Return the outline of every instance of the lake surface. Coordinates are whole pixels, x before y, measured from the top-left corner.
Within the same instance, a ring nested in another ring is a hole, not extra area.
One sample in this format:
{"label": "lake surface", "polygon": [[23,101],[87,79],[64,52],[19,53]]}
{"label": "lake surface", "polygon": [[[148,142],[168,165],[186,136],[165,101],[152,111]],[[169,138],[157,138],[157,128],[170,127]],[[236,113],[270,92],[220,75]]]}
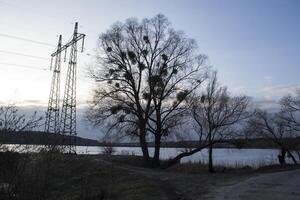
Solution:
{"label": "lake surface", "polygon": [[[213,159],[215,165],[230,166],[247,166],[258,167],[278,163],[277,156],[280,150],[274,149],[237,149],[221,148],[217,148],[213,150]],[[181,161],[183,163],[189,162],[202,163],[207,163],[208,157],[208,153],[207,149],[205,149],[191,156],[183,158]],[[137,147],[115,147],[115,155],[142,155],[141,149]],[[174,157],[185,150],[184,148],[161,148],[160,155],[161,159],[168,159]],[[77,152],[80,154],[97,154],[103,152],[103,147],[78,147]],[[154,155],[154,148],[149,148],[150,155]]]}
{"label": "lake surface", "polygon": [[[247,166],[258,167],[278,163],[277,156],[280,150],[272,149],[237,149],[221,148],[217,148],[213,150],[213,159],[215,165],[230,166]],[[208,153],[207,149],[205,149],[191,156],[183,158],[181,161],[183,163],[189,162],[202,163],[207,163],[208,157]],[[141,149],[138,147],[114,147],[115,152],[114,155],[142,155]],[[99,154],[103,152],[104,147],[92,146],[77,146],[76,150],[78,154]],[[161,148],[160,155],[161,159],[168,159],[174,157],[185,150],[184,148]],[[35,145],[19,145],[18,149],[23,148],[23,150],[32,151],[37,151],[34,149],[38,149],[39,146]],[[154,151],[154,148],[149,148],[150,155],[153,155]],[[6,145],[12,148],[17,145]]]}

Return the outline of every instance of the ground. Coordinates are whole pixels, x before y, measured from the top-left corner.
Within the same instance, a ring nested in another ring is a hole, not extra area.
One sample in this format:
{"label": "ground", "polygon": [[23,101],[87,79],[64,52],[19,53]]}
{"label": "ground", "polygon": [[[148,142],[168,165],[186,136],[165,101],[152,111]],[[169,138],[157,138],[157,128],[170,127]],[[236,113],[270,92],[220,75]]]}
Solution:
{"label": "ground", "polygon": [[258,199],[271,200],[283,200],[281,199],[290,200],[298,200],[300,197],[300,170],[292,170],[294,171],[274,172],[276,173],[261,174],[250,178],[246,180],[227,187],[221,187],[215,190],[213,194],[213,199],[224,200],[222,199],[235,200],[241,199],[246,200],[254,200]]}
{"label": "ground", "polygon": [[[173,194],[170,199],[202,200],[209,199],[223,200],[221,199],[235,200],[240,199],[244,200],[261,199],[267,200],[286,199],[299,199],[300,194],[299,190],[300,186],[300,169],[296,166],[279,166],[279,165],[264,167],[259,169],[243,168],[239,169],[218,168],[216,173],[207,173],[205,169],[194,164],[181,164],[166,171],[162,170],[154,170],[137,167],[133,167],[131,162],[126,165],[122,164],[117,166],[132,173],[144,176],[163,183],[164,187],[160,187],[167,193],[170,192]],[[120,157],[109,161],[123,163]]]}
{"label": "ground", "polygon": [[[300,183],[300,170],[294,167],[288,167],[284,168],[275,166],[257,170],[252,169],[248,167],[240,169],[231,169],[222,167],[218,167],[216,173],[208,173],[205,166],[198,164],[186,164],[178,165],[167,170],[157,169],[148,169],[141,166],[142,160],[140,157],[128,156],[116,156],[90,155],[86,156],[66,155],[61,155],[49,156],[42,154],[35,154],[28,157],[30,161],[26,163],[28,169],[14,174],[12,169],[16,169],[12,163],[8,169],[1,165],[7,172],[0,177],[0,199],[57,199],[114,200],[187,200],[210,199],[261,199],[262,194],[265,200],[286,197],[283,199],[295,199],[299,192],[296,190]],[[11,173],[17,177],[15,181],[10,183],[5,179],[6,175]],[[14,190],[10,190],[10,195],[1,193],[1,187],[4,189],[11,185]],[[12,154],[7,157],[11,160]]]}

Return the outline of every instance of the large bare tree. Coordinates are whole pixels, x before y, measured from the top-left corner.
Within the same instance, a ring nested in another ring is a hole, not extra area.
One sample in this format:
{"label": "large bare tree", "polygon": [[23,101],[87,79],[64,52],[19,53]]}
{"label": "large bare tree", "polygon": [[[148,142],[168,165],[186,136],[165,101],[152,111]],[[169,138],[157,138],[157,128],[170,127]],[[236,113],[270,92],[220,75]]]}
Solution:
{"label": "large bare tree", "polygon": [[[160,138],[168,132],[167,121],[172,122],[169,119],[173,117],[178,109],[182,104],[187,95],[201,84],[204,76],[203,67],[206,57],[198,52],[197,46],[194,40],[188,38],[180,31],[175,31],[170,24],[166,17],[162,15],[158,15],[150,19],[145,19],[140,22],[135,19],[129,19],[124,23],[117,23],[110,28],[107,32],[100,35],[98,43],[98,51],[99,55],[95,66],[90,69],[91,75],[98,83],[97,89],[94,90],[94,96],[88,116],[91,121],[95,124],[107,127],[107,134],[111,134],[115,131],[118,135],[124,134],[136,137],[139,140],[145,161],[150,164],[150,158],[147,143],[147,139],[153,135],[156,140],[156,144],[160,144]],[[155,157],[159,159],[159,148],[156,148]],[[170,122],[168,126],[172,126]]]}
{"label": "large bare tree", "polygon": [[[185,48],[181,49],[182,53],[178,52],[174,55],[174,53],[166,51],[163,63],[161,66],[157,66],[155,76],[161,77],[154,83],[150,82],[149,85],[154,84],[154,89],[152,95],[152,100],[151,104],[153,109],[153,113],[149,116],[149,120],[147,124],[147,130],[153,135],[154,139],[155,148],[153,160],[153,166],[156,167],[160,165],[160,150],[162,138],[167,138],[175,134],[175,129],[179,127],[184,122],[183,118],[186,116],[189,106],[187,100],[195,90],[201,86],[203,82],[207,77],[207,73],[208,69],[205,64],[206,56],[193,53],[195,46],[194,42],[190,41],[191,42],[183,44]],[[172,72],[176,68],[176,73]],[[171,55],[171,57],[167,56]]]}

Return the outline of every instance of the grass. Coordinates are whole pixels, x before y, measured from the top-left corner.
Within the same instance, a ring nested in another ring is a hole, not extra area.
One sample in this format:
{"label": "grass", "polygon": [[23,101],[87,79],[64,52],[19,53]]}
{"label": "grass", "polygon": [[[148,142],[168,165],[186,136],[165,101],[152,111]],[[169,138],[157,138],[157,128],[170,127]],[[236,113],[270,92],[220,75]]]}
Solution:
{"label": "grass", "polygon": [[[208,171],[208,166],[204,161],[200,161],[198,162],[189,162],[177,164],[167,169],[166,171],[172,172],[183,173],[207,173]],[[143,158],[139,156],[119,155],[116,155],[112,156],[103,156],[103,160],[104,159],[108,160],[117,164],[127,165],[137,167],[144,167]],[[253,171],[257,168],[253,168],[249,166],[243,166],[237,163],[235,166],[230,166],[216,165],[215,168],[216,172],[224,173],[227,172],[246,172]],[[162,160],[161,163],[167,162],[167,160]]]}
{"label": "grass", "polygon": [[219,184],[230,183],[242,180],[257,173],[262,173],[290,169],[295,166],[286,166],[284,167],[276,165],[255,169],[250,167],[241,167],[239,164],[233,167],[215,166],[216,173],[210,175],[207,171],[207,166],[204,162],[194,163],[185,163],[176,165],[166,170],[158,169],[155,170],[143,168],[143,158],[139,156],[80,155],[68,155],[43,153],[21,154],[8,152],[6,153],[0,153],[0,186],[9,184],[12,189],[10,191],[0,190],[0,199],[26,199],[30,200],[41,199],[51,200],[58,199],[102,200],[106,199],[115,200],[124,200],[176,199],[181,192],[189,197],[200,196],[207,193],[214,187]]}
{"label": "grass", "polygon": [[[6,167],[6,172],[10,171],[10,177],[6,177],[1,172],[0,177],[0,183],[7,183],[14,188],[12,191],[0,191],[0,199],[54,199],[95,199],[99,200],[104,199],[113,199],[111,200],[123,199],[134,200],[157,198],[164,195],[164,191],[159,188],[155,181],[149,178],[128,172],[119,168],[114,164],[103,163],[94,159],[96,157],[68,155],[40,153],[38,154],[13,154],[19,157],[29,157],[28,161],[16,164],[26,167],[24,170],[15,170],[9,166],[2,165],[2,170]],[[9,182],[13,176],[19,177],[14,181]],[[3,153],[0,157],[6,156]],[[19,162],[22,160],[14,160]],[[12,158],[10,154],[8,157]]]}

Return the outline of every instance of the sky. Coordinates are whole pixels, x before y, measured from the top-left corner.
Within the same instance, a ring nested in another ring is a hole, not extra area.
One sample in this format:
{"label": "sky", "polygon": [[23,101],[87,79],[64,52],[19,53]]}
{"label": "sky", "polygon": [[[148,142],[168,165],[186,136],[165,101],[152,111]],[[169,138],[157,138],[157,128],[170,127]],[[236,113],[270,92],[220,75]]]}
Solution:
{"label": "sky", "polygon": [[[294,0],[192,0],[154,0],[150,1],[142,0],[47,0],[0,0],[0,102],[14,101],[23,106],[46,106],[49,93],[52,73],[49,69],[50,63],[50,55],[55,49],[59,34],[63,34],[63,44],[69,40],[73,32],[74,22],[79,21],[79,32],[86,34],[85,51],[78,54],[78,86],[77,93],[80,106],[84,106],[87,100],[91,98],[91,91],[94,86],[93,82],[88,78],[86,72],[87,66],[93,62],[92,56],[94,52],[99,34],[106,31],[115,21],[123,21],[130,17],[135,17],[139,19],[152,17],[159,13],[166,15],[176,30],[183,30],[187,36],[196,40],[200,51],[209,57],[209,64],[217,69],[220,82],[228,87],[233,94],[246,94],[268,105],[285,95],[300,87],[300,11],[300,1]],[[47,44],[40,44],[8,37],[7,35],[41,42]],[[62,77],[66,72],[66,63],[62,67]],[[10,52],[28,55],[24,56],[8,53]],[[64,78],[62,78],[62,88],[64,88]]]}

